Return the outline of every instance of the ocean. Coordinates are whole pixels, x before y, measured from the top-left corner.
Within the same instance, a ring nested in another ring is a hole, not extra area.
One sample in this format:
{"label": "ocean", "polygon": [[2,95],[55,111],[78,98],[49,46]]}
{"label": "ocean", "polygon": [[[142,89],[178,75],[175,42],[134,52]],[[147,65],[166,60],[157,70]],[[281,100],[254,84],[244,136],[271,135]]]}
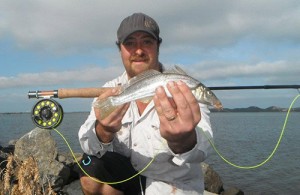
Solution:
{"label": "ocean", "polygon": [[[265,164],[253,169],[241,169],[230,165],[221,159],[213,149],[206,161],[220,175],[225,187],[236,187],[242,190],[247,194],[264,195],[274,195],[279,194],[292,195],[300,193],[300,138],[300,112],[291,112],[286,128],[281,141],[275,153]],[[277,143],[285,120],[286,113],[280,112],[257,112],[233,113],[213,112],[211,115],[211,122],[214,133],[214,142],[217,149],[223,157],[232,163],[241,166],[254,166],[262,162],[269,157]],[[2,113],[0,116],[0,145],[6,145],[11,140],[17,139],[28,132],[35,128],[31,120],[31,115],[28,113]],[[81,152],[77,134],[80,126],[88,116],[88,112],[76,113],[65,113],[62,124],[57,128],[66,138],[75,152]],[[69,150],[62,138],[53,130],[51,134],[55,137],[59,150],[64,152]]]}

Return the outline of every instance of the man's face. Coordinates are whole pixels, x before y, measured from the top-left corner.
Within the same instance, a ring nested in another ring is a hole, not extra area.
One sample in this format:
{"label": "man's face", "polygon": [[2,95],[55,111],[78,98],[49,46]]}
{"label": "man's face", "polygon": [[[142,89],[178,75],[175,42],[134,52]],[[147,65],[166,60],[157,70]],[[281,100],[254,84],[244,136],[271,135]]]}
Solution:
{"label": "man's face", "polygon": [[159,46],[157,40],[147,33],[138,31],[130,35],[129,36],[120,46],[121,57],[125,68],[129,78],[131,78],[145,71],[146,70],[153,69],[158,70],[160,69],[159,65],[158,56],[158,48]]}

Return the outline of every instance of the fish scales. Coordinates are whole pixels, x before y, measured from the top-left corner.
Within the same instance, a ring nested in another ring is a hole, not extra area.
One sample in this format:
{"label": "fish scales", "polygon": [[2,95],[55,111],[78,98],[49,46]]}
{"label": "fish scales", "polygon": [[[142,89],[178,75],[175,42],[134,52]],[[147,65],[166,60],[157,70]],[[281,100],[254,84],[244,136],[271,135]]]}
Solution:
{"label": "fish scales", "polygon": [[196,88],[199,83],[195,81],[193,82],[189,82],[190,78],[184,75],[167,74],[159,73],[159,72],[155,75],[151,75],[151,77],[146,77],[140,80],[140,81],[130,85],[125,89],[118,96],[112,97],[112,101],[114,105],[119,105],[132,101],[144,98],[153,96],[155,93],[155,89],[160,86],[164,87],[169,97],[170,96],[171,96],[167,89],[166,84],[170,81],[178,81],[180,80],[186,83],[187,83],[190,88]]}
{"label": "fish scales", "polygon": [[166,86],[169,81],[184,81],[191,90],[198,102],[213,106],[218,109],[222,109],[222,105],[221,103],[212,91],[200,82],[192,77],[186,74],[182,69],[175,65],[175,69],[169,70],[162,73],[158,71],[154,70],[149,70],[144,72],[129,80],[128,84],[124,85],[121,89],[119,95],[108,97],[107,99],[103,100],[96,101],[93,106],[100,109],[101,114],[101,118],[105,118],[107,116],[118,106],[132,101],[139,100],[146,102],[149,102],[155,94],[156,87],[163,86],[168,96],[171,97],[171,95],[168,90]]}

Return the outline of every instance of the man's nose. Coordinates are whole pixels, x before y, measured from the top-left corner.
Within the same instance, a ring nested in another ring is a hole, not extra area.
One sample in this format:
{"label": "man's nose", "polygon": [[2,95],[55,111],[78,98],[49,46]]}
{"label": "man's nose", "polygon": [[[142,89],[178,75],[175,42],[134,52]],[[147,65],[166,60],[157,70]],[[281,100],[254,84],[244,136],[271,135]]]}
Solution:
{"label": "man's nose", "polygon": [[144,54],[144,53],[143,49],[139,48],[137,48],[135,52],[136,54],[140,55]]}
{"label": "man's nose", "polygon": [[137,43],[135,51],[136,54],[141,55],[145,52],[144,51],[141,43]]}

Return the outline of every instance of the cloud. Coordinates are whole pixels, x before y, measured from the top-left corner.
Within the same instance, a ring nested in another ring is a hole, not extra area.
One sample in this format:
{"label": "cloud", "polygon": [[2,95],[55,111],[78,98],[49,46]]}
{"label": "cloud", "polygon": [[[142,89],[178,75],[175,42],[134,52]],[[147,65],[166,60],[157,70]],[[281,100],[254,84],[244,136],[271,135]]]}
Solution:
{"label": "cloud", "polygon": [[[94,0],[88,1],[61,1],[57,0],[45,1],[30,0],[16,1],[13,0],[1,2],[0,36],[9,35],[13,37],[19,47],[39,50],[41,49],[56,52],[60,51],[78,52],[98,48],[104,48],[112,45],[116,38],[116,31],[121,19],[138,10],[147,13],[156,19],[160,25],[163,37],[168,45],[176,45],[180,44],[187,45],[194,44],[200,47],[218,47],[235,43],[239,37],[254,37],[260,39],[267,39],[271,41],[290,41],[299,43],[300,39],[300,12],[299,14],[300,3],[294,0],[284,1],[277,0],[245,1],[217,1],[219,0],[206,1],[192,0],[187,3],[182,1],[167,0],[161,1],[143,1],[143,5],[137,0],[130,0],[124,4],[123,0],[105,1]],[[137,4],[139,5],[139,10],[132,6]]]}
{"label": "cloud", "polygon": [[207,61],[201,63],[190,66],[189,72],[194,73],[195,78],[196,76],[200,80],[219,80],[223,82],[225,81],[230,82],[239,79],[239,82],[243,81],[260,82],[264,82],[260,84],[272,84],[276,83],[282,84],[287,83],[291,84],[298,83],[299,81],[300,66],[296,65],[299,63],[290,64],[293,62],[282,61],[268,62],[263,61],[255,64],[232,64],[213,61]]}
{"label": "cloud", "polygon": [[[118,26],[111,21],[119,22],[120,18],[119,14],[107,13],[112,9],[117,10],[114,6],[116,4],[112,4],[106,9],[102,8],[106,6],[104,1],[89,1],[89,4],[85,1],[60,1],[56,0],[46,1],[26,1],[8,1],[3,4],[1,12],[4,17],[1,23],[2,34],[7,33],[15,39],[18,46],[22,48],[29,48],[38,50],[42,48],[48,51],[61,51],[68,50],[73,51],[75,46],[77,51],[77,52],[92,47],[105,47],[115,39],[115,33],[110,35],[110,32]],[[112,20],[112,18],[118,18],[118,19]]]}
{"label": "cloud", "polygon": [[[241,80],[252,80],[254,81],[258,79],[266,84],[271,83],[293,82],[297,83],[299,77],[300,67],[293,64],[290,64],[284,61],[266,62],[260,62],[256,64],[229,64],[212,61],[206,61],[201,63],[192,65],[187,65],[183,67],[187,73],[201,81],[204,80],[220,80],[229,82],[238,78]],[[91,83],[96,82],[100,84],[112,79],[123,72],[123,67],[119,66],[111,66],[102,68],[98,66],[89,66],[77,69],[61,71],[52,71],[37,73],[21,73],[14,77],[0,77],[0,89],[14,88],[28,86],[40,86],[61,85],[65,85],[76,82],[87,83]],[[173,67],[170,65],[165,65],[169,68]],[[292,69],[289,67],[295,67]]]}
{"label": "cloud", "polygon": [[[159,23],[163,40],[160,56],[161,62],[165,64],[184,64],[183,68],[193,76],[211,86],[226,85],[279,84],[299,84],[300,62],[299,56],[300,46],[300,2],[296,0],[262,0],[258,1],[248,0],[241,1],[237,0],[226,1],[214,0],[191,0],[187,1],[177,0],[142,0],[126,0],[114,0],[110,1],[98,0],[67,0],[63,1],[59,0],[11,0],[0,2],[0,66],[2,70],[0,77],[0,89],[8,94],[2,101],[1,110],[6,104],[4,100],[10,100],[9,94],[16,94],[24,88],[37,88],[41,86],[57,87],[62,86],[90,86],[96,83],[100,85],[121,73],[123,69],[115,44],[117,28],[123,18],[135,12],[143,12],[151,16]],[[95,66],[89,66],[85,64],[95,64]]]}
{"label": "cloud", "polygon": [[14,88],[18,87],[33,86],[40,86],[61,85],[65,85],[69,84],[73,82],[82,82],[87,83],[92,82],[96,82],[100,84],[106,82],[104,81],[110,80],[123,71],[122,67],[115,67],[117,66],[103,68],[95,66],[91,66],[83,68],[74,70],[60,71],[45,72],[37,73],[25,73],[19,74],[14,77],[0,77],[0,89]]}

